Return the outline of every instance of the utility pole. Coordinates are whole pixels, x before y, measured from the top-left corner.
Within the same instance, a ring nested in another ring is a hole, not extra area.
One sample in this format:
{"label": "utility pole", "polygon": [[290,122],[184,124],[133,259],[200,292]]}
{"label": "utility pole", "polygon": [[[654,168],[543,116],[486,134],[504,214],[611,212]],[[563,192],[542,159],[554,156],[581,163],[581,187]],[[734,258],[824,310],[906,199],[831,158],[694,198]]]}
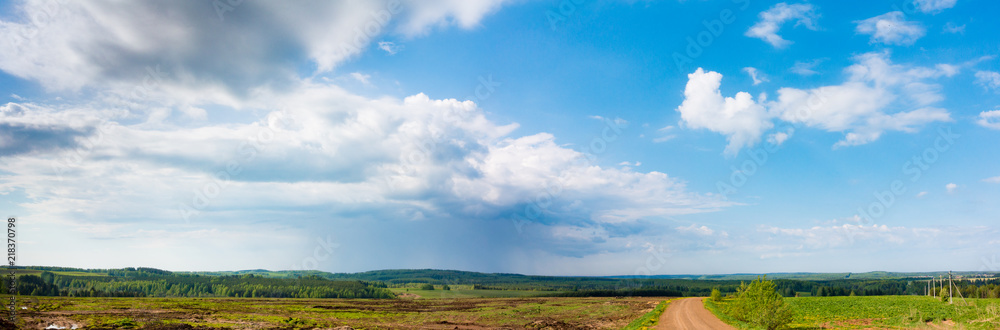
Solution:
{"label": "utility pole", "polygon": [[953,283],[952,282],[952,274],[950,270],[948,274],[949,280],[949,304],[951,304],[953,303],[952,298],[953,298],[952,287]]}

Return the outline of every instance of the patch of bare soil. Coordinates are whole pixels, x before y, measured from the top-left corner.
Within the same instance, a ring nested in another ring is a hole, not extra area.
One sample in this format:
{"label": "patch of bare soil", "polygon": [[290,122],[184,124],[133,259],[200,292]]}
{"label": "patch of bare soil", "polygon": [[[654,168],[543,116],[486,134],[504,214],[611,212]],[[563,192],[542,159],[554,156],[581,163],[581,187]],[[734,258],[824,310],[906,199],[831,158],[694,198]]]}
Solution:
{"label": "patch of bare soil", "polygon": [[956,323],[952,320],[948,319],[939,323],[931,322],[927,322],[926,324],[930,327],[934,329],[952,329],[956,327]]}
{"label": "patch of bare soil", "polygon": [[548,318],[536,320],[525,325],[525,327],[530,329],[559,330],[569,330],[584,329],[589,330],[594,328],[588,325],[582,324],[574,324]]}

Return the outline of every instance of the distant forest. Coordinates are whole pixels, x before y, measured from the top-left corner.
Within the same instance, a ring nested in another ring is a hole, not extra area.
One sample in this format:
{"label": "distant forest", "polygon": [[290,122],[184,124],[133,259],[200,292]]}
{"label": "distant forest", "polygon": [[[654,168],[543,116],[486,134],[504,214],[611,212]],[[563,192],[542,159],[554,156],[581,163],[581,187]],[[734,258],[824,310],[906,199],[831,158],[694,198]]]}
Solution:
{"label": "distant forest", "polygon": [[[252,274],[221,276],[210,276],[194,274],[179,274],[152,268],[137,268],[89,270],[48,267],[30,267],[24,270],[37,272],[37,274],[24,274],[16,277],[16,292],[23,295],[86,297],[246,297],[251,298],[266,297],[289,298],[395,298],[394,294],[387,289],[386,284],[355,280],[331,280],[316,276],[309,276],[293,279],[270,278]],[[2,292],[8,292],[8,281],[3,281]]]}
{"label": "distant forest", "polygon": [[[256,270],[229,272],[173,272],[151,268],[89,269],[54,267],[19,267],[15,290],[22,295],[88,297],[205,297],[346,298],[396,298],[390,288],[416,288],[423,284],[458,286],[481,290],[506,290],[535,291],[540,296],[708,296],[713,288],[725,293],[735,292],[746,275],[733,275],[734,279],[642,278],[530,276],[516,274],[484,273],[444,270],[387,270],[348,274],[313,271],[278,271]],[[775,279],[778,292],[785,296],[820,296],[921,295],[926,293],[927,278],[914,276],[875,278],[871,276],[835,276],[840,279],[802,279],[805,275],[796,274],[787,276],[795,279]],[[954,281],[963,297],[1000,298],[1000,279],[994,277]],[[7,292],[7,281],[2,281],[2,292]],[[811,278],[830,278],[819,273]]]}

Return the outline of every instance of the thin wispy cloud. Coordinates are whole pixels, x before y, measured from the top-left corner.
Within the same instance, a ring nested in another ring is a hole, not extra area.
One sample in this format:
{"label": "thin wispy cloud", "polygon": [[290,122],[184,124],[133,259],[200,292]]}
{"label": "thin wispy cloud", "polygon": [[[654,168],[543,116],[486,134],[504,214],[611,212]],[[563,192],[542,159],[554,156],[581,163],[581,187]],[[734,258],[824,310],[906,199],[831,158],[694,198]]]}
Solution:
{"label": "thin wispy cloud", "polygon": [[856,31],[860,34],[864,34],[871,35],[870,43],[881,43],[891,45],[911,45],[926,34],[926,29],[916,22],[912,21],[907,21],[903,12],[899,11],[894,11],[857,22]]}
{"label": "thin wispy cloud", "polygon": [[746,36],[761,39],[770,44],[776,48],[783,48],[793,43],[777,34],[786,22],[794,22],[793,27],[797,27],[801,26],[811,30],[817,30],[816,21],[819,17],[813,5],[805,3],[801,4],[788,4],[783,2],[777,4],[765,11],[759,14],[759,21],[749,28],[745,33]]}

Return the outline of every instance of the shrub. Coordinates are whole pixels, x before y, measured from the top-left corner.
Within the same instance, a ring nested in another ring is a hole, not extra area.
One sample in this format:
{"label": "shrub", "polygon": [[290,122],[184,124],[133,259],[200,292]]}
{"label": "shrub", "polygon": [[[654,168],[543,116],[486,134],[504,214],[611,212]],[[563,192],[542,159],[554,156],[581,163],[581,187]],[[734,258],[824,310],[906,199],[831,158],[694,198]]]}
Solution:
{"label": "shrub", "polygon": [[710,298],[711,300],[717,302],[723,301],[722,300],[722,296],[720,290],[716,289],[714,289],[711,291]]}
{"label": "shrub", "polygon": [[422,290],[433,290],[435,289],[433,285],[428,283],[429,284],[424,284],[419,288]]}
{"label": "shrub", "polygon": [[770,330],[777,329],[791,322],[792,318],[792,310],[784,301],[782,296],[776,291],[774,282],[766,280],[766,277],[758,277],[749,284],[741,283],[734,301],[730,305],[729,314],[738,320],[762,327]]}

